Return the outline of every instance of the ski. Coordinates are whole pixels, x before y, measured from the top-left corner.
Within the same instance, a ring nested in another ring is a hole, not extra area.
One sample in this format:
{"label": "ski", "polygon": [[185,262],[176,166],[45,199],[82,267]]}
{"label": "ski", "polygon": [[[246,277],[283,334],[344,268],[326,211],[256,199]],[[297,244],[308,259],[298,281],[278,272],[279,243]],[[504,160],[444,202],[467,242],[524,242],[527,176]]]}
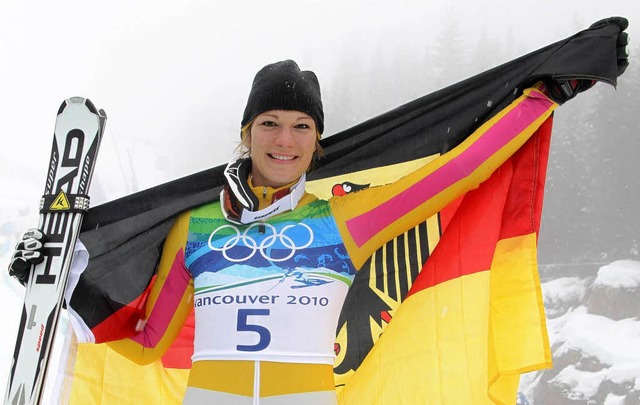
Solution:
{"label": "ski", "polygon": [[64,101],[58,111],[55,126],[53,144],[44,193],[40,203],[39,227],[47,236],[44,248],[45,258],[42,263],[34,267],[27,284],[21,319],[4,401],[4,405],[41,404],[47,369],[67,281],[68,273],[83,217],[89,207],[88,191],[107,116],[103,110],[98,111],[88,98],[74,97]]}

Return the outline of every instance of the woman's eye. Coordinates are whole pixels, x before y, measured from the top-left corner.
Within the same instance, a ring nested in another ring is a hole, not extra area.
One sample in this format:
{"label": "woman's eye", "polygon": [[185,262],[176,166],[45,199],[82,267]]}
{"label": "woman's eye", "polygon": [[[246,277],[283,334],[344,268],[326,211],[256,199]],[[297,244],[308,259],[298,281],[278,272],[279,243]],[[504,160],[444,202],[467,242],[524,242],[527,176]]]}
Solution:
{"label": "woman's eye", "polygon": [[269,127],[277,126],[277,124],[275,122],[271,121],[265,121],[261,123],[261,125]]}
{"label": "woman's eye", "polygon": [[307,124],[299,124],[295,126],[297,127],[295,128],[302,129],[308,129],[311,127]]}

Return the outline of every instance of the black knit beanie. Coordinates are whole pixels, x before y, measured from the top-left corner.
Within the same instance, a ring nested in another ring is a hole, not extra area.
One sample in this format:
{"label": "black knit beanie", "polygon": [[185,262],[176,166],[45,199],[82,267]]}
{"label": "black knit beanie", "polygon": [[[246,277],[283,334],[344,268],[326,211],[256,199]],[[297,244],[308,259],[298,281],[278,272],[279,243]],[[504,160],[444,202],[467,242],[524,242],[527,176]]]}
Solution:
{"label": "black knit beanie", "polygon": [[319,83],[315,74],[311,71],[301,71],[297,64],[292,60],[285,60],[265,66],[255,76],[241,123],[241,127],[245,126],[261,113],[272,110],[292,110],[304,112],[313,118],[320,134],[324,131],[324,116]]}

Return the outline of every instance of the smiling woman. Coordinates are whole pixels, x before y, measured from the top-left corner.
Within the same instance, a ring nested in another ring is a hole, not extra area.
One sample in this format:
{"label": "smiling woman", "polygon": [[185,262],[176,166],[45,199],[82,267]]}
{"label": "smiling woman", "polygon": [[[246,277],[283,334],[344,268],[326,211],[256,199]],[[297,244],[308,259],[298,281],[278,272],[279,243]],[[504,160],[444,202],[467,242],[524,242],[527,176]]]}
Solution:
{"label": "smiling woman", "polygon": [[251,157],[253,186],[281,187],[298,179],[310,166],[312,161],[321,151],[319,140],[324,130],[324,116],[319,83],[315,74],[310,71],[302,71],[294,61],[288,60],[265,66],[256,74],[242,120],[241,145]]}

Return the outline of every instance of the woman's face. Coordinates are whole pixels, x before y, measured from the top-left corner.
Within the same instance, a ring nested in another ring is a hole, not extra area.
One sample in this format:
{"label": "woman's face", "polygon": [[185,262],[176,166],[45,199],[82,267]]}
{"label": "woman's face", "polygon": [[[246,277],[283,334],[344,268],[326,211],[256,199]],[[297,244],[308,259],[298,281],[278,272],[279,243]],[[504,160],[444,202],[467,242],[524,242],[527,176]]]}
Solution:
{"label": "woman's face", "polygon": [[309,115],[298,111],[278,110],[271,110],[257,116],[251,125],[249,144],[252,163],[253,186],[280,187],[296,180],[308,169],[316,148],[316,140],[317,132],[315,123]]}

